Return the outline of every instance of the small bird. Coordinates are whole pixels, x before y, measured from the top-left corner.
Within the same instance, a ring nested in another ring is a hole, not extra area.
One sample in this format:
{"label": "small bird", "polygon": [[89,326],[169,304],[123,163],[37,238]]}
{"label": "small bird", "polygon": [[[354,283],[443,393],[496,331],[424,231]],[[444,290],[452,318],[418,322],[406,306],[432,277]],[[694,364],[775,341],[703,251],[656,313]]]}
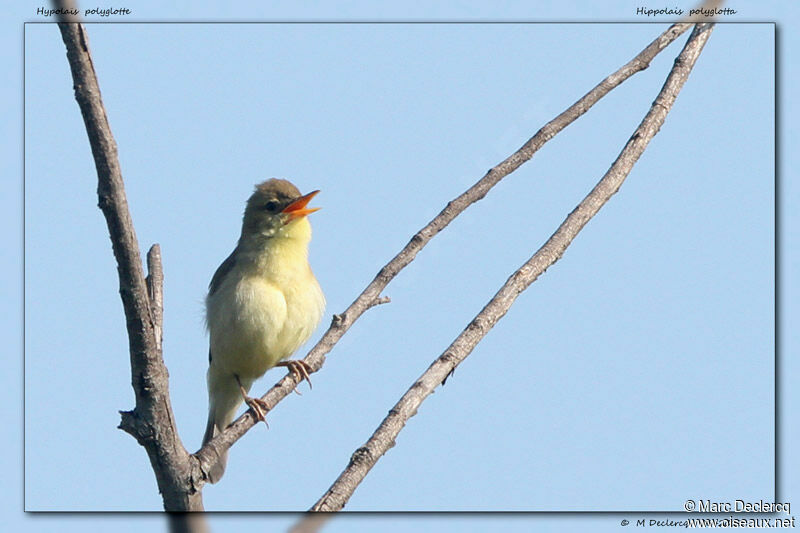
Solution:
{"label": "small bird", "polygon": [[[273,366],[287,366],[296,378],[308,380],[309,369],[305,362],[297,360],[284,361],[306,342],[320,322],[325,306],[325,297],[308,263],[308,248],[312,231],[307,216],[319,209],[306,207],[319,190],[303,195],[291,182],[281,179],[271,179],[257,185],[245,208],[241,233],[237,246],[212,276],[206,301],[206,321],[210,339],[208,375],[209,411],[207,426],[203,440],[203,446],[231,423],[242,400],[253,410],[258,419],[264,421],[267,408],[261,399],[247,396],[252,384]],[[227,452],[209,472],[209,480],[215,484],[223,475],[227,459]]]}

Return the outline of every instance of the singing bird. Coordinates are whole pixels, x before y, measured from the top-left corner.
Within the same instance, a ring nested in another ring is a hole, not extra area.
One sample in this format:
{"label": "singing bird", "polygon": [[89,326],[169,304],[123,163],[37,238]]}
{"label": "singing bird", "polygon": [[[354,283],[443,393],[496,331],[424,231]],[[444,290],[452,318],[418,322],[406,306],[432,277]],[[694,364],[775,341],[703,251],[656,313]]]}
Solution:
{"label": "singing bird", "polygon": [[[244,401],[260,420],[265,420],[266,407],[259,398],[250,398],[248,394],[253,382],[274,366],[287,366],[296,377],[308,379],[309,369],[304,361],[285,360],[307,341],[319,323],[325,307],[324,295],[308,263],[308,248],[312,232],[307,216],[319,209],[306,207],[319,190],[303,195],[291,182],[281,179],[271,179],[257,185],[245,208],[241,233],[237,246],[212,276],[206,301],[206,321],[210,339],[208,375],[209,411],[207,426],[203,440],[203,446],[232,422],[240,404]],[[209,472],[209,479],[213,484],[221,478],[227,462],[227,452]]]}

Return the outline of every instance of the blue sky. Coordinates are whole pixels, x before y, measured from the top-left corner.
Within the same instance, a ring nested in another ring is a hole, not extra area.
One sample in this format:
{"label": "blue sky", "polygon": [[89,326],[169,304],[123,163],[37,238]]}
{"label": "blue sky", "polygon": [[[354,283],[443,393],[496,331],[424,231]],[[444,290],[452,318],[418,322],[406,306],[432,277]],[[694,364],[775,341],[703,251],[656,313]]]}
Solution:
{"label": "blue sky", "polygon": [[[619,192],[578,237],[562,259],[534,284],[456,372],[424,405],[350,500],[348,511],[626,511],[621,515],[351,516],[333,521],[325,531],[433,529],[451,531],[611,528],[655,510],[679,512],[686,498],[720,501],[774,499],[774,122],[774,25],[719,24],[663,128]],[[653,24],[91,24],[87,29],[141,247],[161,243],[165,273],[165,357],[178,429],[187,448],[197,450],[206,418],[206,346],[202,302],[209,278],[236,243],[244,202],[257,182],[272,176],[290,178],[303,192],[319,188],[310,261],[329,300],[326,315],[306,350],[416,230],[544,124],[639,51],[668,25]],[[124,324],[106,226],[96,203],[94,169],[57,27],[39,22],[33,6],[13,20],[10,71],[25,73],[25,113],[6,123],[13,180],[7,180],[7,225],[12,246],[21,251],[24,220],[25,336],[15,335],[15,366],[3,377],[12,428],[25,428],[24,464],[21,437],[6,445],[7,470],[15,473],[9,515],[19,529],[36,531],[54,528],[134,530],[164,524],[160,515],[22,515],[27,511],[158,511],[161,504],[145,452],[117,428],[119,410],[133,408]],[[310,392],[289,398],[235,446],[224,481],[203,491],[207,510],[293,511],[306,509],[322,494],[414,379],[438,356],[516,268],[536,250],[607,169],[650,105],[686,36],[610,95],[450,225],[385,290],[393,303],[369,310],[334,349]],[[316,20],[321,19],[641,21],[630,5],[603,11],[584,3],[535,10],[513,1],[491,9],[471,3],[455,8],[377,8],[355,2],[300,8],[278,5],[272,11],[192,5],[176,10],[142,2],[128,21]],[[792,316],[796,182],[789,170],[781,171],[784,323]],[[784,502],[795,493],[790,445],[796,431],[791,384],[797,342],[783,326]],[[796,15],[775,2],[725,21],[777,21],[783,61],[794,51]],[[211,520],[215,532],[261,523],[282,531],[295,520],[292,515],[218,516]],[[21,256],[3,259],[3,279],[21,332]],[[787,133],[781,141],[788,170],[796,142]],[[253,390],[264,391],[284,373],[273,369]],[[782,128],[794,121],[789,99],[780,105]],[[7,86],[5,102],[22,102],[20,84]],[[779,80],[792,88],[795,72],[786,68]]]}

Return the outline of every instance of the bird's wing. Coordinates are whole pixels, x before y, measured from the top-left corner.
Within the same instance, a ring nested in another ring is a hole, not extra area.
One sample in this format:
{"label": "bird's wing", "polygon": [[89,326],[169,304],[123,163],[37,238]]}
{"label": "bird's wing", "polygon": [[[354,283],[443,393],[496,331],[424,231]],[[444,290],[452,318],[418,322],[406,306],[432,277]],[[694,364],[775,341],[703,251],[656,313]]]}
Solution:
{"label": "bird's wing", "polygon": [[209,285],[209,296],[213,295],[220,286],[225,277],[234,267],[236,263],[235,254],[235,249],[223,262],[218,268],[214,274]]}

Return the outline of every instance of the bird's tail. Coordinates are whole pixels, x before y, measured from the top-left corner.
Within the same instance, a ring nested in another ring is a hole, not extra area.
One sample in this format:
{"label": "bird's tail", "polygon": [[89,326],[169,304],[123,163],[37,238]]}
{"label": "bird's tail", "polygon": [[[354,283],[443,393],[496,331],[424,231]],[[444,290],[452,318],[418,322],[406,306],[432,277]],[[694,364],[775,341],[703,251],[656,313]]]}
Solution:
{"label": "bird's tail", "polygon": [[[224,472],[226,467],[228,456],[227,450],[220,455],[219,454],[217,461],[210,469],[207,473],[209,481],[213,484],[220,480]],[[209,442],[212,438],[218,434],[221,430],[217,428],[211,411],[210,411],[206,429],[203,439],[203,446]]]}
{"label": "bird's tail", "polygon": [[[213,375],[210,368],[209,373],[209,412],[207,424],[202,444],[203,446],[222,431],[234,420],[237,409],[243,400],[237,384],[232,376],[225,379],[217,375]],[[228,452],[226,451],[219,455],[217,461],[207,473],[209,481],[215,484],[223,475],[226,467]]]}

